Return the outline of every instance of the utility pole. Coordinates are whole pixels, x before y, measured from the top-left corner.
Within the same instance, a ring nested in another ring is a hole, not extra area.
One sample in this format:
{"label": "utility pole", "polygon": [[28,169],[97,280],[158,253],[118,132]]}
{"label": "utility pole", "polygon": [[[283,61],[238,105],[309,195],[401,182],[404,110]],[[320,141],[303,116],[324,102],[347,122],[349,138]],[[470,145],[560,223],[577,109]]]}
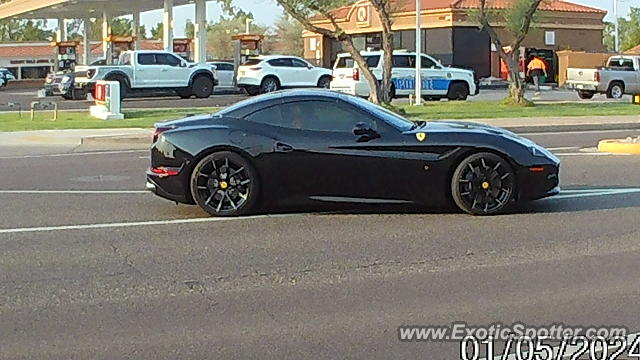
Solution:
{"label": "utility pole", "polygon": [[250,26],[253,21],[253,19],[249,18],[247,18],[246,21],[245,26],[246,24],[246,32],[244,33],[249,34],[250,34]]}
{"label": "utility pole", "polygon": [[421,0],[416,0],[416,65],[415,88],[415,105],[419,107],[422,103],[422,87],[421,64],[422,43],[421,20]]}
{"label": "utility pole", "polygon": [[615,32],[614,49],[617,54],[620,50],[620,30],[619,26],[618,7],[618,0],[613,0],[614,13],[615,21],[614,25],[615,27]]}

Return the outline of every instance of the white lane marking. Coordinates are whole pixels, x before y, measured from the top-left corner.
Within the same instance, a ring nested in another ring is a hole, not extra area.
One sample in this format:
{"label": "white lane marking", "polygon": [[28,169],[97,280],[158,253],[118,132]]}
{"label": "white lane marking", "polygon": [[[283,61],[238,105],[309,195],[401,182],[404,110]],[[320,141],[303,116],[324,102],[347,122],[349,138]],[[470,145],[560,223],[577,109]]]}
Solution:
{"label": "white lane marking", "polygon": [[203,223],[224,222],[241,221],[272,218],[289,217],[298,216],[303,214],[287,214],[283,215],[265,215],[231,218],[214,218],[216,217],[169,220],[136,222],[110,223],[91,224],[79,225],[56,226],[38,227],[33,227],[6,229],[0,229],[0,234],[30,233],[39,232],[67,231],[78,230],[104,229],[119,228],[174,225]]}
{"label": "white lane marking", "polygon": [[552,151],[570,150],[580,149],[578,148],[580,147],[549,147],[551,148],[547,148],[547,150]]}
{"label": "white lane marking", "polygon": [[518,135],[525,136],[535,136],[554,135],[577,134],[582,134],[605,133],[617,133],[624,132],[622,133],[636,132],[640,132],[640,129],[621,129],[615,130],[596,130],[574,131],[569,131],[547,132],[542,132],[522,133],[518,133]]}
{"label": "white lane marking", "polygon": [[150,194],[150,191],[140,190],[0,190],[0,194],[22,194],[29,195],[52,194],[56,195],[59,194],[96,194],[100,195],[105,194],[111,195],[118,194]]}
{"label": "white lane marking", "polygon": [[555,153],[556,156],[629,156],[632,154],[623,154],[600,152],[581,152],[579,153]]}
{"label": "white lane marking", "polygon": [[88,156],[97,155],[105,155],[122,154],[135,153],[148,152],[151,150],[122,150],[118,151],[104,151],[88,152],[68,153],[52,154],[34,155],[12,156],[4,156],[0,157],[0,160],[21,159],[37,158],[62,157]]}
{"label": "white lane marking", "polygon": [[[575,345],[570,345],[571,340],[570,338],[564,347],[560,345],[552,348],[553,355],[550,359],[573,359],[577,353],[583,351],[584,343],[578,339]],[[525,353],[519,354],[513,353],[506,356],[505,354],[495,355],[491,360],[514,360],[528,358],[529,353]],[[632,333],[625,336],[621,336],[620,339],[624,338],[629,349],[631,349],[640,333]],[[603,349],[597,346],[594,349],[596,354],[589,354],[593,359],[597,353],[598,354],[602,353]],[[607,349],[620,347],[620,342],[612,344],[607,344]],[[484,358],[480,360],[488,360],[488,358]],[[537,340],[533,339],[534,343]],[[511,348],[515,347],[515,345]]]}
{"label": "white lane marking", "polygon": [[590,197],[611,196],[640,193],[640,188],[628,188],[626,189],[594,189],[581,191],[577,190],[569,191],[563,191],[558,195],[548,198],[548,200],[568,199],[583,198]]}

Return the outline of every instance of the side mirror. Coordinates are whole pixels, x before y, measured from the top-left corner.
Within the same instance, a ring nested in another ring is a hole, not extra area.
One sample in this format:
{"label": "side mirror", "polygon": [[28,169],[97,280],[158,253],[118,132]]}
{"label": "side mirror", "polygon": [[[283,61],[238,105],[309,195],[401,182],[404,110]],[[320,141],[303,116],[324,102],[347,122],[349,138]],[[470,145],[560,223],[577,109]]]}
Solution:
{"label": "side mirror", "polygon": [[309,65],[306,67],[310,70],[314,69],[314,67],[310,65]]}
{"label": "side mirror", "polygon": [[188,66],[186,62],[181,62],[180,65],[180,67],[185,68]]}
{"label": "side mirror", "polygon": [[381,137],[379,133],[373,129],[371,125],[363,122],[358,122],[355,126],[353,130],[354,135],[359,137],[358,142],[367,142]]}

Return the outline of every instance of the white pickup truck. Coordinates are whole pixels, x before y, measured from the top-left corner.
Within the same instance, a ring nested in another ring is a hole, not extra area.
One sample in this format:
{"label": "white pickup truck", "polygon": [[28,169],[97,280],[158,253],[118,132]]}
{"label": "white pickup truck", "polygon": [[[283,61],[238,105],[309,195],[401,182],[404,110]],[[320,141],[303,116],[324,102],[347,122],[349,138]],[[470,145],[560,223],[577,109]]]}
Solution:
{"label": "white pickup truck", "polygon": [[128,51],[121,54],[118,65],[110,66],[89,66],[84,73],[76,73],[74,85],[75,90],[93,94],[96,82],[102,80],[119,82],[121,86],[121,94],[123,98],[134,92],[146,92],[171,91],[176,93],[183,98],[189,98],[193,96],[200,98],[206,98],[211,95],[218,81],[215,68],[207,64],[191,64],[172,52],[160,51]]}
{"label": "white pickup truck", "polygon": [[622,98],[624,94],[636,94],[640,93],[640,56],[613,56],[609,58],[606,68],[592,69],[570,68],[567,71],[567,79],[566,86],[570,89],[576,90],[581,99],[590,99],[597,93],[605,94],[609,98],[618,99]]}

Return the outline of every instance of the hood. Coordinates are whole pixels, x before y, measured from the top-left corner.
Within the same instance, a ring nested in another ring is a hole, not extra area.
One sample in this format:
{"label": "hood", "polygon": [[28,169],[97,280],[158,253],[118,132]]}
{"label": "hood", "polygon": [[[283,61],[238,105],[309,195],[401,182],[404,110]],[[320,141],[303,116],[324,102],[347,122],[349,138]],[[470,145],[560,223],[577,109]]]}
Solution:
{"label": "hood", "polygon": [[522,137],[508,130],[501,128],[479,123],[460,121],[433,121],[427,122],[426,126],[416,128],[409,133],[414,133],[434,131],[449,132],[472,133],[494,135],[502,136],[513,139],[528,145],[536,145],[530,140]]}

